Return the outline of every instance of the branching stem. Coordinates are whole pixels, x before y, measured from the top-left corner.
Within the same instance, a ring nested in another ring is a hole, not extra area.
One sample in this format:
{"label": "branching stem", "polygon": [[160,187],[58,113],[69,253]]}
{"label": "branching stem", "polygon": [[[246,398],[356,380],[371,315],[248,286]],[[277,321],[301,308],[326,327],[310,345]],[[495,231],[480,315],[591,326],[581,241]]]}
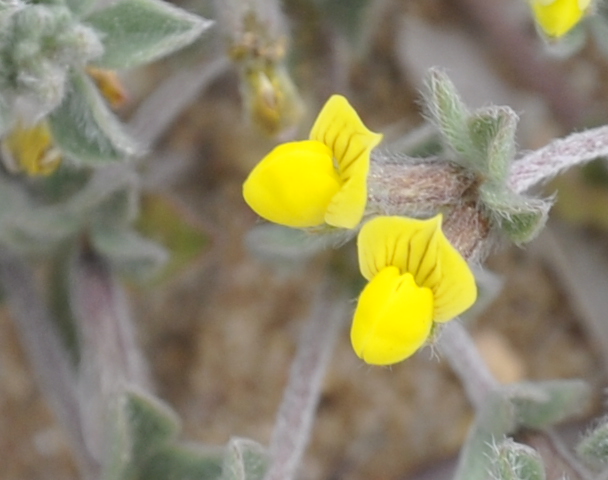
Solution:
{"label": "branching stem", "polygon": [[439,350],[449,363],[452,369],[461,382],[469,399],[477,411],[482,407],[488,394],[499,387],[499,383],[489,370],[485,361],[481,356],[470,335],[462,324],[456,320],[449,323],[442,330],[438,343]]}
{"label": "branching stem", "polygon": [[295,477],[296,471],[309,440],[317,406],[321,391],[322,381],[339,331],[346,316],[345,302],[332,291],[328,282],[324,282],[316,296],[313,309],[306,322],[298,344],[295,358],[292,365],[288,382],[278,414],[270,446],[271,465],[264,480],[290,480]]}
{"label": "branching stem", "polygon": [[512,189],[518,192],[523,192],[535,185],[549,180],[568,168],[585,163],[603,156],[608,156],[608,125],[572,134],[564,138],[555,140],[544,147],[529,153],[513,163],[511,170],[509,183]]}
{"label": "branching stem", "polygon": [[53,326],[54,324],[46,307],[35,287],[34,273],[22,260],[2,247],[0,251],[0,280],[7,297],[15,325],[19,332],[24,349],[34,373],[43,392],[67,433],[80,468],[85,478],[93,479],[98,477],[99,465],[91,456],[86,448],[83,436],[82,423],[72,368],[64,346],[61,342]]}

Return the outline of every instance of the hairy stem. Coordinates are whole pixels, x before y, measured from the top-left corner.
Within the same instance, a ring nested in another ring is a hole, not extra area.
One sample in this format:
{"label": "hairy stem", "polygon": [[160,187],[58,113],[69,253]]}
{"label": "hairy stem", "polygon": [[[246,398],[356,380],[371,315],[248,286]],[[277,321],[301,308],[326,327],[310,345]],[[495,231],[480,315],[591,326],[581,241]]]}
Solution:
{"label": "hairy stem", "polygon": [[555,140],[546,146],[535,151],[529,153],[513,163],[511,170],[509,182],[511,188],[518,192],[523,192],[535,185],[549,180],[568,168],[608,155],[608,125],[576,133],[564,138]]}
{"label": "hairy stem", "polygon": [[93,251],[86,248],[75,259],[71,274],[70,299],[77,325],[81,354],[77,380],[77,392],[82,421],[82,426],[88,448],[97,458],[102,459],[107,447],[106,443],[108,406],[116,397],[122,393],[127,385],[133,385],[148,389],[149,385],[147,366],[143,356],[139,351],[125,293],[115,278],[107,262]]}
{"label": "hairy stem", "polygon": [[305,325],[298,344],[296,356],[292,364],[288,382],[278,414],[270,445],[271,465],[266,475],[265,480],[289,480],[293,479],[309,439],[321,390],[322,382],[336,338],[346,314],[344,303],[331,289],[328,282],[324,282],[316,297],[313,309]]}
{"label": "hairy stem", "polygon": [[13,315],[13,319],[20,335],[25,352],[42,390],[68,435],[76,460],[84,478],[94,479],[98,477],[99,466],[85,446],[85,439],[83,435],[82,420],[76,391],[73,367],[70,363],[65,346],[61,343],[50,315],[35,286],[34,273],[20,258],[0,248],[0,279]]}
{"label": "hairy stem", "polygon": [[481,409],[488,394],[498,388],[499,384],[488,368],[484,360],[481,356],[470,335],[462,324],[457,321],[452,321],[442,329],[438,342],[438,347],[441,354],[446,358],[454,372],[460,380],[465,390],[467,396],[477,411]]}
{"label": "hairy stem", "polygon": [[129,128],[135,138],[147,148],[151,148],[155,144],[182,112],[194,102],[209,85],[228,70],[230,64],[227,58],[220,57],[195,67],[185,70],[181,70],[170,77],[155,90],[139,107],[129,122]]}

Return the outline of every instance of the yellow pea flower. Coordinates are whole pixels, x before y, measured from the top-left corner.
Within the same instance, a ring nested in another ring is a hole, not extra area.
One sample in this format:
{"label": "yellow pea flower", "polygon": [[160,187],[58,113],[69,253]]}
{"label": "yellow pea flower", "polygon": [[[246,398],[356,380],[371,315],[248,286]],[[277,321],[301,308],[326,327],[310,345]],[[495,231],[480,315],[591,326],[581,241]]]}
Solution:
{"label": "yellow pea flower", "polygon": [[578,23],[579,23],[590,7],[591,0],[530,0],[532,9],[537,23],[547,36],[553,38],[559,38],[567,33]]}
{"label": "yellow pea flower", "polygon": [[381,141],[382,136],[367,129],[353,108],[343,96],[333,95],[323,107],[312,128],[309,140],[282,144],[273,149],[252,171],[243,186],[243,198],[257,214],[270,221],[291,227],[302,228],[319,226],[325,223],[337,227],[352,229],[359,224],[364,213],[367,202],[367,178],[369,170],[371,150]]}
{"label": "yellow pea flower", "polygon": [[54,146],[52,137],[48,125],[44,120],[32,126],[26,127],[19,122],[6,136],[2,141],[2,149],[3,157],[8,168],[16,172],[22,171],[31,176],[47,176],[55,172],[61,163],[62,157],[58,149]]}
{"label": "yellow pea flower", "polygon": [[367,363],[378,365],[388,365],[404,360],[424,345],[430,334],[433,322],[444,323],[465,311],[475,302],[477,293],[474,277],[465,260],[449,242],[441,230],[442,216],[437,216],[427,220],[391,216],[374,218],[363,226],[358,237],[358,254],[361,273],[369,281],[359,299],[351,330],[351,341],[357,355]]}

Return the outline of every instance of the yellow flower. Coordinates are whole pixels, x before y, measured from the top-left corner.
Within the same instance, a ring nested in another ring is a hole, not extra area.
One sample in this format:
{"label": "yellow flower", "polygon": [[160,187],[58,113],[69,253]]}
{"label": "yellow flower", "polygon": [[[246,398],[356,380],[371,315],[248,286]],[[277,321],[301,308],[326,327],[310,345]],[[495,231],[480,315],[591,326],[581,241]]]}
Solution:
{"label": "yellow flower", "polygon": [[126,90],[117,74],[113,71],[89,66],[85,70],[95,83],[100,92],[106,99],[112,109],[117,109],[121,107],[126,103],[128,96]]}
{"label": "yellow flower", "polygon": [[429,337],[433,322],[447,322],[469,308],[475,302],[477,292],[474,277],[466,262],[459,253],[449,242],[441,230],[442,216],[437,216],[426,221],[400,217],[376,217],[363,226],[358,237],[358,254],[361,273],[369,281],[359,299],[351,330],[351,340],[356,354],[368,364],[387,365],[404,360],[420,348]]}
{"label": "yellow flower", "polygon": [[2,149],[3,157],[9,169],[17,172],[22,171],[31,176],[41,175],[46,176],[54,173],[61,163],[62,157],[58,149],[54,146],[52,137],[46,122],[42,121],[30,127],[25,127],[19,122],[7,135],[2,142]]}
{"label": "yellow flower", "polygon": [[578,23],[579,23],[590,7],[591,0],[530,0],[532,8],[536,21],[539,26],[548,37],[559,38],[567,33]]}
{"label": "yellow flower", "polygon": [[369,170],[371,150],[381,141],[382,135],[374,133],[367,129],[353,108],[344,97],[335,94],[326,103],[315,122],[310,133],[310,140],[286,143],[276,147],[253,169],[243,186],[243,196],[251,208],[260,216],[270,221],[291,227],[303,228],[319,226],[325,223],[336,227],[353,228],[359,224],[364,213],[367,201],[367,177]]}

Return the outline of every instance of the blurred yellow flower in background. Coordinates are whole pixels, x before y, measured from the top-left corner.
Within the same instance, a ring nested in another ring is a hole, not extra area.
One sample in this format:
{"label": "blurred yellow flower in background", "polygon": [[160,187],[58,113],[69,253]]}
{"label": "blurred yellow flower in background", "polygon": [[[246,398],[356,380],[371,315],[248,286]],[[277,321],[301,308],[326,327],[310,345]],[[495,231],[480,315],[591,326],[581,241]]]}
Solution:
{"label": "blurred yellow flower in background", "polygon": [[273,149],[252,171],[243,186],[243,196],[250,207],[260,216],[270,221],[291,227],[302,228],[319,226],[325,223],[332,226],[351,229],[359,224],[363,216],[367,202],[367,178],[369,171],[371,150],[381,141],[382,136],[367,129],[353,108],[343,96],[333,95],[322,109],[312,128],[309,140],[282,144]]}
{"label": "blurred yellow flower in background", "polygon": [[589,9],[592,0],[531,0],[531,6],[537,23],[544,33],[549,37],[554,38],[558,38],[569,32],[574,26],[580,22]]}
{"label": "blurred yellow flower in background", "polygon": [[63,157],[60,152],[55,146],[48,125],[45,121],[41,121],[31,126],[26,126],[19,122],[6,136],[2,141],[2,154],[5,165],[13,172],[23,172],[30,176],[48,176],[55,172],[60,165]]}
{"label": "blurred yellow flower in background", "polygon": [[376,217],[363,226],[358,237],[358,254],[361,273],[369,281],[359,299],[351,330],[351,340],[356,354],[368,364],[389,365],[403,360],[415,353],[428,339],[434,322],[447,322],[468,309],[476,301],[477,291],[474,277],[466,261],[448,241],[441,228],[442,216],[438,216],[427,220],[419,220],[402,217]]}

